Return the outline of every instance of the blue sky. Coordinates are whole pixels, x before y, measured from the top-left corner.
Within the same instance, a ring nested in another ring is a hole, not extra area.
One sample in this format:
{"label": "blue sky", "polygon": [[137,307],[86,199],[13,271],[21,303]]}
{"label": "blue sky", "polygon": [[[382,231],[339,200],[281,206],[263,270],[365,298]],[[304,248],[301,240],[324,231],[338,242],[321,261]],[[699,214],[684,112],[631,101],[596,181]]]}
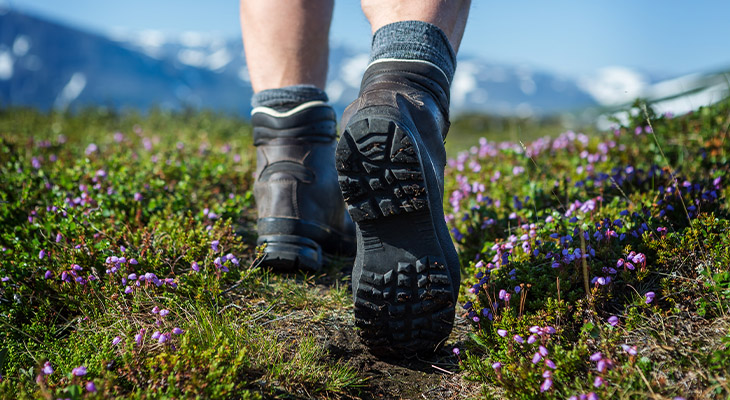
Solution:
{"label": "blue sky", "polygon": [[[730,67],[730,53],[727,49],[730,30],[727,18],[730,13],[730,1],[628,0],[594,1],[563,0],[541,1],[512,0],[508,1],[474,0],[461,51],[488,61],[526,64],[549,71],[570,75],[590,74],[603,67],[618,65],[664,76],[669,76]],[[104,33],[117,29],[151,29],[173,34],[189,31],[209,31],[231,38],[239,35],[238,0],[137,0],[115,1],[87,0],[0,0],[16,8],[71,24],[79,28]],[[357,0],[341,0],[336,2],[331,40],[364,49],[369,45],[370,29]]]}

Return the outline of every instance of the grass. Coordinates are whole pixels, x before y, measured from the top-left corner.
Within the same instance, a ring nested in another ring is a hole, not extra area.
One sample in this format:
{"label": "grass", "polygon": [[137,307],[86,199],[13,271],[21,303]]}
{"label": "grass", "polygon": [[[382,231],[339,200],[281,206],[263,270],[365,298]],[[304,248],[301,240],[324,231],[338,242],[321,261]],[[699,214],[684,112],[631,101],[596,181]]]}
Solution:
{"label": "grass", "polygon": [[554,139],[540,139],[526,144],[485,142],[452,160],[447,175],[454,176],[449,189],[451,212],[447,217],[461,248],[462,263],[469,273],[464,286],[464,317],[474,320],[472,341],[464,344],[461,364],[470,379],[483,383],[482,395],[487,398],[725,398],[729,395],[726,356],[730,349],[728,309],[730,293],[728,261],[730,240],[726,178],[728,170],[728,120],[730,105],[726,102],[680,117],[654,115],[641,102],[635,103],[630,126],[590,137],[569,132]]}
{"label": "grass", "polygon": [[655,115],[638,101],[628,124],[611,132],[541,137],[554,125],[516,121],[504,130],[508,143],[476,139],[496,129],[489,118],[469,115],[454,121],[450,137],[452,158],[447,167],[446,216],[460,253],[464,273],[456,329],[446,348],[429,359],[381,360],[369,355],[355,337],[347,265],[341,263],[316,276],[275,274],[258,268],[255,241],[255,205],[251,190],[255,160],[249,124],[236,118],[208,112],[117,114],[93,108],[73,115],[17,109],[0,112],[0,398],[465,398],[727,398],[730,351],[730,243],[727,184],[730,103],[725,102],[679,117]]}
{"label": "grass", "polygon": [[[251,235],[254,218],[250,185],[252,168],[249,127],[237,120],[208,113],[175,115],[153,113],[149,117],[113,115],[91,110],[76,116],[39,114],[25,109],[2,113],[2,239],[2,315],[0,357],[0,392],[4,398],[47,396],[88,397],[87,383],[94,382],[96,396],[155,397],[255,398],[280,394],[335,397],[357,391],[364,381],[352,367],[333,361],[303,324],[291,332],[282,323],[295,312],[324,321],[346,306],[346,285],[338,281],[324,294],[309,276],[292,280],[255,267],[256,251]],[[38,371],[48,361],[55,371],[47,376]],[[72,369],[86,365],[87,375],[71,376]],[[219,147],[235,136],[231,149]]]}

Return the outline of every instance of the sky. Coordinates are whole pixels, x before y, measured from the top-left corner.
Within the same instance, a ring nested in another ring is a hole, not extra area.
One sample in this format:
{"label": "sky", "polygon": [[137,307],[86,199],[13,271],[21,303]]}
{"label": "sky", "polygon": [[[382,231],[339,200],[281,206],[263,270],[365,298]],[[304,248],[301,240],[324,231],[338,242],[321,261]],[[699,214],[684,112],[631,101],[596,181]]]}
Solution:
{"label": "sky", "polygon": [[[730,13],[730,1],[630,0],[553,0],[549,1],[503,0],[474,0],[460,53],[495,62],[525,65],[568,76],[589,75],[605,67],[622,66],[662,77],[670,77],[696,72],[704,72],[730,68],[730,53],[727,49],[730,30],[727,18]],[[158,30],[173,36],[188,31],[209,32],[231,38],[240,36],[237,0],[136,0],[114,1],[88,0],[0,0],[14,8],[59,21],[89,31],[108,34],[121,30]],[[336,3],[330,40],[360,49],[367,49],[370,41],[370,28],[357,0],[340,0]]]}

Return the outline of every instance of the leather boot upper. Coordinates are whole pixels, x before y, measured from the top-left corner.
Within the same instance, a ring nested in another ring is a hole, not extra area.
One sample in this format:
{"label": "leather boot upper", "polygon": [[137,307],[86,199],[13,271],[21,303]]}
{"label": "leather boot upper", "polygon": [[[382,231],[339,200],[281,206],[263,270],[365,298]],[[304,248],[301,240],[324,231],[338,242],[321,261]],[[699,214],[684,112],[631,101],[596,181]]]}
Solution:
{"label": "leather boot upper", "polygon": [[[298,235],[307,237],[318,242],[330,242],[338,238],[354,236],[354,226],[345,210],[343,199],[337,181],[337,173],[334,166],[334,153],[336,145],[336,123],[334,111],[324,103],[306,104],[284,113],[268,109],[261,111],[254,110],[252,117],[254,140],[257,152],[257,166],[254,193],[258,207],[259,235]],[[337,247],[332,243],[319,243],[325,251]]]}

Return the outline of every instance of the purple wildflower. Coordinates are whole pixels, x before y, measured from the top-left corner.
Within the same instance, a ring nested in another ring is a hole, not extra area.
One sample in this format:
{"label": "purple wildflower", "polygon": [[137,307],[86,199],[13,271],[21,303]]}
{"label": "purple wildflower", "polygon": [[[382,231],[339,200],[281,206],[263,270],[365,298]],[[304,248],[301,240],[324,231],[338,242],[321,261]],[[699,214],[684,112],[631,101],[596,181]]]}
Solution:
{"label": "purple wildflower", "polygon": [[168,338],[167,334],[161,334],[158,339],[158,343],[163,344],[166,342],[167,342]]}
{"label": "purple wildflower", "polygon": [[140,192],[135,192],[134,197],[134,201],[140,202],[143,198],[143,197]]}
{"label": "purple wildflower", "polygon": [[136,259],[132,258],[129,261],[129,263],[133,265],[137,265],[138,263],[138,261]]}
{"label": "purple wildflower", "polygon": [[626,344],[622,344],[621,346],[624,351],[630,355],[635,355],[638,353],[637,350],[637,346],[630,346]]}
{"label": "purple wildflower", "polygon": [[52,271],[48,270],[47,270],[44,275],[45,279],[50,279],[53,275]]}
{"label": "purple wildflower", "polygon": [[523,344],[524,342],[524,340],[520,335],[516,334],[513,337],[514,341],[516,341],[518,343]]}
{"label": "purple wildflower", "polygon": [[77,367],[72,370],[72,374],[75,376],[82,376],[87,374],[87,368],[84,366],[80,366],[78,367]]}
{"label": "purple wildflower", "polygon": [[42,373],[45,375],[49,375],[53,373],[54,371],[49,361],[46,361],[42,369]]}
{"label": "purple wildflower", "polygon": [[540,391],[543,392],[547,391],[551,388],[552,384],[553,383],[551,378],[546,378],[540,387]]}
{"label": "purple wildflower", "polygon": [[173,334],[179,335],[184,333],[184,330],[183,330],[178,327],[174,327],[172,331]]}
{"label": "purple wildflower", "polygon": [[122,339],[120,338],[122,337],[117,336],[115,337],[114,337],[112,341],[112,345],[116,345],[120,343]]}
{"label": "purple wildflower", "polygon": [[595,362],[601,360],[603,357],[601,352],[596,352],[590,356],[590,360]]}
{"label": "purple wildflower", "polygon": [[539,347],[539,353],[543,356],[547,356],[549,353],[546,347],[545,347],[541,345]]}
{"label": "purple wildflower", "polygon": [[43,259],[46,255],[46,251],[42,249],[41,251],[40,249],[39,255],[39,259]]}
{"label": "purple wildflower", "polygon": [[460,353],[460,349],[458,347],[454,347],[452,350],[452,351],[455,355],[459,355]]}
{"label": "purple wildflower", "polygon": [[608,323],[613,326],[614,326],[618,325],[619,321],[619,318],[616,316],[612,316],[608,318]]}
{"label": "purple wildflower", "polygon": [[533,364],[537,364],[542,358],[543,357],[539,354],[541,353],[535,353],[532,358],[532,362]]}
{"label": "purple wildflower", "polygon": [[536,342],[538,338],[537,335],[533,335],[535,334],[528,336],[527,342],[528,344],[532,344]]}
{"label": "purple wildflower", "polygon": [[199,272],[200,269],[198,264],[197,262],[193,262],[191,265],[191,269],[196,272]]}
{"label": "purple wildflower", "polygon": [[213,251],[217,252],[218,250],[219,240],[213,240],[211,243],[211,247]]}
{"label": "purple wildflower", "polygon": [[88,381],[85,386],[86,390],[89,392],[93,393],[97,391],[97,390],[93,381]]}
{"label": "purple wildflower", "polygon": [[155,339],[159,339],[160,335],[161,335],[159,331],[155,331],[152,335],[151,338],[157,340]]}
{"label": "purple wildflower", "polygon": [[646,304],[650,304],[653,300],[655,296],[655,293],[651,291],[649,293],[648,291],[645,295],[646,300],[645,301]]}
{"label": "purple wildflower", "polygon": [[597,376],[594,380],[593,386],[597,388],[598,387],[602,386],[604,382],[603,378],[599,376]]}
{"label": "purple wildflower", "polygon": [[552,360],[548,359],[545,359],[545,365],[550,368],[552,369],[556,369],[557,368],[555,364]]}
{"label": "purple wildflower", "polygon": [[162,317],[164,317],[168,315],[170,311],[166,309],[164,309],[159,311],[159,315]]}
{"label": "purple wildflower", "polygon": [[130,286],[126,286],[125,290],[124,291],[125,294],[130,294],[134,291],[133,290]]}
{"label": "purple wildflower", "polygon": [[506,336],[507,332],[506,330],[502,329],[498,329],[497,332],[499,336],[504,337]]}

